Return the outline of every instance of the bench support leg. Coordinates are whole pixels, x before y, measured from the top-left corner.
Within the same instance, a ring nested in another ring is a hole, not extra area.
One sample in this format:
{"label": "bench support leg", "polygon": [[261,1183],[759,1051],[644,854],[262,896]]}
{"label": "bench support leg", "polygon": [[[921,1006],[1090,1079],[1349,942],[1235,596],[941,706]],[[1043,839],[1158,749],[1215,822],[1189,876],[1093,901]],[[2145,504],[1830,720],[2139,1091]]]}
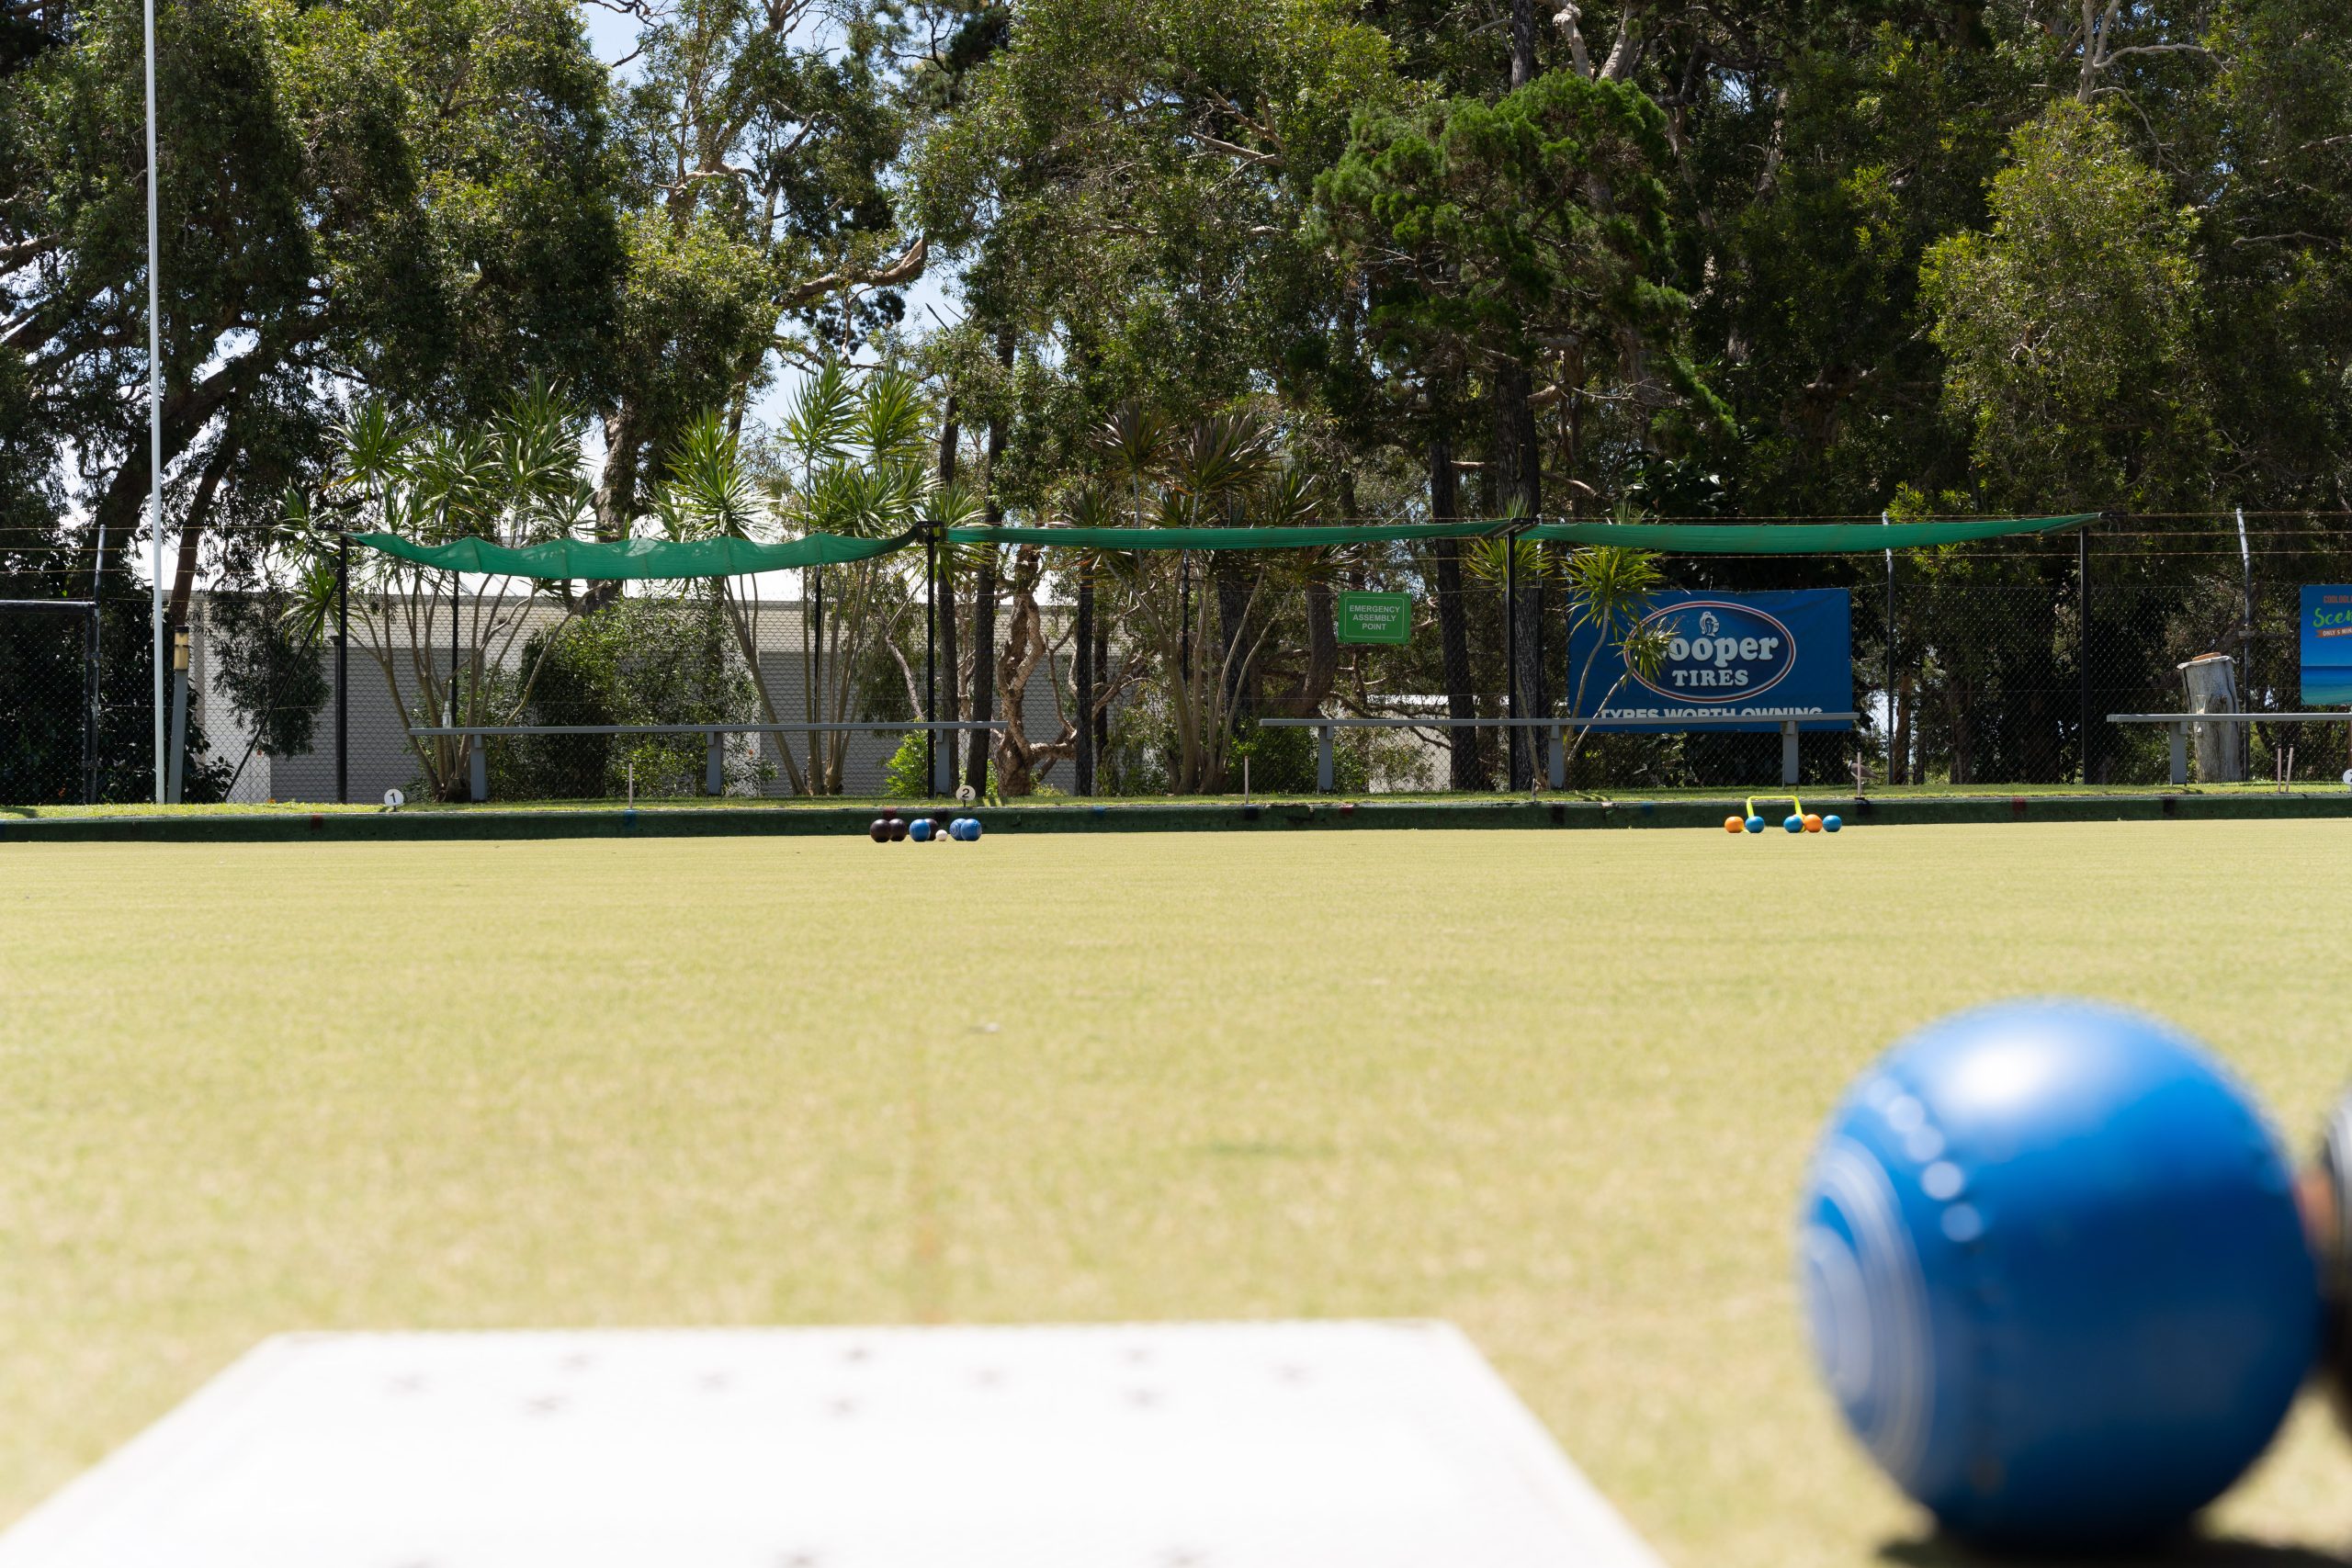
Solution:
{"label": "bench support leg", "polygon": [[706,763],[705,795],[718,797],[724,793],[724,750],[726,739],[725,734],[714,732],[707,739]]}
{"label": "bench support leg", "polygon": [[1335,727],[1325,726],[1318,728],[1317,773],[1317,788],[1319,793],[1329,794],[1335,790]]}
{"label": "bench support leg", "polygon": [[1784,720],[1781,725],[1782,746],[1781,754],[1783,784],[1793,786],[1799,782],[1799,726],[1795,720]]}
{"label": "bench support leg", "polygon": [[469,746],[470,796],[475,803],[485,802],[490,798],[486,760],[486,737],[461,738],[461,743]]}

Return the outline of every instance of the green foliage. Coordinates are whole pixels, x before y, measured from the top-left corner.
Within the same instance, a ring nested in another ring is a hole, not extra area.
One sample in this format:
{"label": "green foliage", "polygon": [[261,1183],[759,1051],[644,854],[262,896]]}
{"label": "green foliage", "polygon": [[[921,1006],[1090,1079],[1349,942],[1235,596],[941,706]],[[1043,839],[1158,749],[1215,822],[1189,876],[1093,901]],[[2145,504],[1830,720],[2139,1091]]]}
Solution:
{"label": "green foliage", "polygon": [[272,587],[252,594],[222,594],[210,600],[206,648],[214,665],[214,679],[254,734],[254,750],[272,759],[298,756],[313,749],[317,721],[332,693],[319,639],[302,622],[298,600],[282,589]]}
{"label": "green foliage", "polygon": [[2063,99],[2015,136],[2013,162],[1991,184],[1992,227],[1946,238],[1928,252],[1922,291],[1936,318],[1932,339],[1946,355],[1945,403],[1971,432],[1973,457],[1988,490],[2013,505],[2064,510],[2174,502],[2204,466],[2207,424],[2194,348],[2202,302],[2194,256],[2195,215],[2175,204],[2164,177],[2135,156],[2111,117]]}
{"label": "green foliage", "polygon": [[[700,724],[756,721],[758,706],[750,681],[729,658],[729,643],[722,608],[707,592],[675,597],[623,598],[594,615],[534,633],[523,649],[522,667],[537,671],[523,723],[548,725]],[[698,794],[705,772],[705,742],[702,737],[614,737],[588,735],[519,738],[492,747],[493,793],[507,798],[591,798],[622,794],[633,766],[637,790],[648,794]],[[730,786],[757,781],[760,773],[730,754],[726,774]]]}
{"label": "green foliage", "polygon": [[[1239,724],[1225,784],[1226,794],[1240,793],[1244,785],[1245,761],[1249,788],[1259,796],[1315,794],[1318,786],[1319,736],[1313,729],[1289,727],[1266,728],[1246,718]],[[1351,743],[1355,736],[1343,732],[1343,742],[1334,749],[1334,789],[1342,794],[1362,795],[1371,787],[1367,751]]]}

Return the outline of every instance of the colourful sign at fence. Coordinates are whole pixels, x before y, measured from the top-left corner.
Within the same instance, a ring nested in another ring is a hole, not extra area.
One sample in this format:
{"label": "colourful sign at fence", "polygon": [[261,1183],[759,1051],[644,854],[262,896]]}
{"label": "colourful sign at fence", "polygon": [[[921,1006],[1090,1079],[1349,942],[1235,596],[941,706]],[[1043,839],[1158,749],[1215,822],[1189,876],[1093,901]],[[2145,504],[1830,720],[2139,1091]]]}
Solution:
{"label": "colourful sign at fence", "polygon": [[[1595,629],[1579,626],[1570,639],[1566,697],[1580,712],[1599,715],[1596,730],[1670,733],[1686,717],[1755,719],[1753,724],[1707,726],[1711,729],[1775,731],[1785,719],[1851,711],[1853,705],[1849,597],[1842,589],[1739,593],[1679,592],[1654,594],[1637,625],[1665,634],[1667,657],[1655,671],[1646,675],[1629,667],[1620,640],[1602,641]],[[1844,729],[1849,721],[1804,723],[1805,729]]]}
{"label": "colourful sign at fence", "polygon": [[2352,705],[2352,585],[2304,585],[2301,596],[2301,702],[2307,707]]}
{"label": "colourful sign at fence", "polygon": [[1408,645],[1411,632],[1412,604],[1409,594],[1398,592],[1342,592],[1337,597],[1337,640],[1343,644]]}

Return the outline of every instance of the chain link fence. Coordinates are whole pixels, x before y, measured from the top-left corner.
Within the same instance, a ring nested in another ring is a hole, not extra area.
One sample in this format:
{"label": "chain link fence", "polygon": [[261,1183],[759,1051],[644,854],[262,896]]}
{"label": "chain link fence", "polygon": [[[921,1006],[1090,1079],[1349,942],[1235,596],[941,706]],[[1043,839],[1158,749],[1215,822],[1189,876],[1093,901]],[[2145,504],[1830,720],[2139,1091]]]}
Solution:
{"label": "chain link fence", "polygon": [[[1450,562],[1427,546],[1089,559],[1013,547],[949,564],[933,615],[919,550],[867,571],[812,573],[783,597],[704,581],[581,598],[416,574],[399,594],[352,604],[350,644],[338,661],[334,624],[278,589],[198,593],[192,605],[182,793],[187,801],[469,799],[479,768],[492,799],[514,803],[699,794],[710,757],[701,735],[431,736],[444,728],[746,726],[722,742],[722,786],[735,797],[922,795],[935,745],[949,753],[956,780],[1002,793],[1128,796],[1313,790],[1315,733],[1257,724],[1269,716],[1503,717],[1508,659],[1518,650],[1521,715],[1564,715],[1574,695],[1566,651],[1572,607],[1552,557],[1521,546],[1514,627],[1499,543],[1466,540]],[[2352,528],[2334,520],[2220,518],[2102,524],[2089,533],[1877,557],[1685,557],[1659,562],[1669,587],[1716,592],[1836,587],[1849,595],[1855,729],[1801,738],[1801,777],[1808,787],[1872,784],[2121,786],[2165,782],[2169,737],[2161,727],[2109,725],[2108,713],[2181,711],[2184,661],[2212,652],[2231,658],[2248,710],[2298,709],[2300,588],[2352,580]],[[152,799],[153,750],[148,607],[143,594],[115,592],[98,610],[0,610],[0,805]],[[1342,793],[1520,790],[1545,777],[1545,737],[1429,727],[1340,733],[1336,784]],[[1568,760],[1572,790],[1758,790],[1781,779],[1779,734],[1590,734]],[[2243,773],[2329,782],[2352,766],[2352,722],[2245,726]],[[1339,643],[1333,602],[1345,590],[1403,591],[1415,606],[1410,640],[1398,646]],[[981,740],[893,730],[927,714],[996,726]],[[66,599],[62,583],[17,581],[15,597]]]}

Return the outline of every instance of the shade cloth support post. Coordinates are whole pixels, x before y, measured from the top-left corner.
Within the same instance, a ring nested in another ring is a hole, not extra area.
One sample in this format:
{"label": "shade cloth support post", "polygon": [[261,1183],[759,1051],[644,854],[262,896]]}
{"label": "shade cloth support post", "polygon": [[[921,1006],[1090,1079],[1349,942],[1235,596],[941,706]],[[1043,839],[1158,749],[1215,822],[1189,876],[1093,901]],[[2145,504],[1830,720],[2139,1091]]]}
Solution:
{"label": "shade cloth support post", "polygon": [[[936,683],[938,542],[936,523],[926,521],[922,525],[925,547],[925,588],[926,637],[924,676],[924,719],[927,726],[936,721]],[[927,728],[924,732],[926,775],[929,790],[935,795],[943,793],[938,762],[937,731]]]}
{"label": "shade cloth support post", "polygon": [[339,804],[348,804],[348,572],[349,534],[339,531],[336,543],[335,585],[336,605],[335,661],[335,764],[336,797]]}
{"label": "shade cloth support post", "polygon": [[83,758],[83,804],[96,805],[97,792],[99,707],[100,684],[98,672],[102,641],[100,613],[96,598],[96,587],[94,580],[93,601],[88,611],[85,630]]}
{"label": "shade cloth support post", "polygon": [[2086,788],[2093,783],[2096,742],[2093,716],[2091,666],[2092,633],[2092,613],[2088,584],[2088,526],[2076,530],[2078,592],[2078,688],[2081,780]]}
{"label": "shade cloth support post", "polygon": [[[1508,530],[1503,536],[1505,547],[1505,592],[1504,608],[1506,670],[1505,716],[1511,719],[1519,718],[1519,673],[1517,651],[1517,586],[1515,535]],[[1510,749],[1510,783],[1515,790],[1521,781],[1517,777],[1519,750],[1515,737],[1506,736],[1506,742]]]}
{"label": "shade cloth support post", "polygon": [[[450,726],[455,728],[464,723],[458,697],[459,614],[462,581],[461,573],[451,572],[452,592],[451,660],[448,678]],[[457,741],[460,758],[469,759],[469,779],[473,784],[472,799],[487,800],[486,771],[481,767],[481,748],[474,745],[470,738],[459,737]]]}
{"label": "shade cloth support post", "polygon": [[[2238,684],[2242,701],[2250,707],[2255,705],[2253,674],[2251,663],[2255,605],[2250,547],[2242,508],[2234,508],[2234,514],[2241,550],[2243,609],[2240,641],[2241,650]],[[2251,726],[2235,726],[2241,776],[2252,777],[2251,742],[2253,731]]]}
{"label": "shade cloth support post", "polygon": [[[1886,731],[1889,785],[1901,782],[1894,743],[1901,728],[1898,721],[1897,623],[1894,552],[1890,548],[1884,552],[1885,583],[1884,684],[1886,702]],[[1883,510],[1880,521],[1883,529],[1892,527],[1891,515]]]}

